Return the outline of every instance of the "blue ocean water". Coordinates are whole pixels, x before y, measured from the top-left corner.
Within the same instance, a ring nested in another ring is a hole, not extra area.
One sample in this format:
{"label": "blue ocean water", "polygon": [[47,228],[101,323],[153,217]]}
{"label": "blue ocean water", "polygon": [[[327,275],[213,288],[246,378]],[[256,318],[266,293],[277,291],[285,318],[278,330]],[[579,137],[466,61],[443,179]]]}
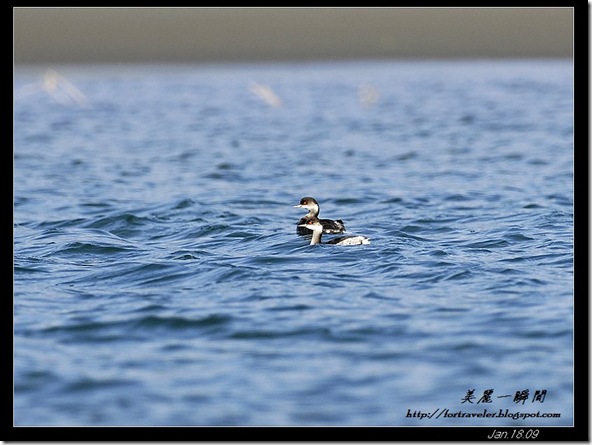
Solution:
{"label": "blue ocean water", "polygon": [[[569,426],[573,423],[573,90],[571,61],[419,61],[157,66],[63,66],[51,71],[30,67],[15,70],[14,141],[14,418],[16,426],[199,425]],[[321,202],[321,217],[343,219],[349,233],[369,236],[370,246],[312,246],[295,231],[303,210],[293,208],[303,196],[313,196]]]}

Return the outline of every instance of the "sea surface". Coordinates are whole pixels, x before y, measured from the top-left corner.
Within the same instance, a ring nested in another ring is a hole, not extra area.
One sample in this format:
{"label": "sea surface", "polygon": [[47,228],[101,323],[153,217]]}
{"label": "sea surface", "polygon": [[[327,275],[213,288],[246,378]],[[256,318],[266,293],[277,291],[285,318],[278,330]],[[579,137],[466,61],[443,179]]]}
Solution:
{"label": "sea surface", "polygon": [[[15,426],[548,426],[570,426],[573,422],[573,215],[573,68],[570,60],[477,61],[394,61],[213,65],[136,65],[16,67],[14,89],[14,418]],[[308,237],[296,235],[296,222],[305,212],[294,207],[303,196],[313,196],[321,203],[321,217],[343,219],[349,234],[366,235],[372,244],[361,246],[308,245]]]}

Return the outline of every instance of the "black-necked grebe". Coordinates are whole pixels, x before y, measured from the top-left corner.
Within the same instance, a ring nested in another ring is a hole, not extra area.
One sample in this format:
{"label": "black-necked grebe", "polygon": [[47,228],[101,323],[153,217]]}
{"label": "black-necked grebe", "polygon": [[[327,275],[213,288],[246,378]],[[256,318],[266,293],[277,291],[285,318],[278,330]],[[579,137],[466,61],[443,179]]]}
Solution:
{"label": "black-necked grebe", "polygon": [[[311,245],[321,244],[321,239],[324,229],[322,223],[316,218],[314,218],[309,220],[305,223],[300,226],[304,229],[312,231],[312,236],[310,244]],[[347,236],[343,237],[335,238],[323,244],[344,245],[351,245],[370,244],[370,240],[364,236]]]}
{"label": "black-necked grebe", "polygon": [[319,219],[318,218],[320,211],[320,205],[313,197],[303,197],[300,201],[300,205],[293,206],[297,208],[304,208],[310,211],[308,214],[301,218],[297,224],[297,234],[307,235],[310,234],[309,230],[301,226],[305,224],[310,220],[315,219],[319,221],[323,228],[323,232],[329,234],[335,234],[342,233],[346,231],[344,224],[341,220]]}

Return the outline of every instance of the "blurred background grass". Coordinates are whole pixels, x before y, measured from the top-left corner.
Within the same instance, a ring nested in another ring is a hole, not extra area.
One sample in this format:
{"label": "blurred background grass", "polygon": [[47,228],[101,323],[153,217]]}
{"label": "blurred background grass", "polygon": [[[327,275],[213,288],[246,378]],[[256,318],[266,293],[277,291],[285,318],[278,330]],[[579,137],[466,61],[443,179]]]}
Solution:
{"label": "blurred background grass", "polygon": [[179,62],[186,63],[239,61],[373,59],[409,58],[571,58],[573,47],[573,8],[258,8],[20,8],[14,8],[14,64]]}

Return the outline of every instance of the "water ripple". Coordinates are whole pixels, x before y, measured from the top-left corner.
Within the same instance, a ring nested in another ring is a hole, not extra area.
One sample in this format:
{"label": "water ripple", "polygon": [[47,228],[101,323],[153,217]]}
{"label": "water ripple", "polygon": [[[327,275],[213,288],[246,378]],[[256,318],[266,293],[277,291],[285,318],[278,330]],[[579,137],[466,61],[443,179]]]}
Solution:
{"label": "water ripple", "polygon": [[[215,66],[70,68],[72,81],[89,97],[89,108],[65,107],[41,92],[14,103],[14,418],[16,426],[203,425],[424,425],[406,415],[407,409],[467,408],[459,403],[468,388],[508,393],[526,388],[546,388],[561,418],[536,421],[536,426],[570,425],[573,420],[574,215],[573,206],[573,100],[570,63],[558,61],[395,62]],[[310,246],[308,238],[295,235],[295,224],[305,211],[292,207],[308,194],[322,202],[321,217],[343,219],[350,234],[368,235],[373,243],[362,247]],[[282,99],[283,107],[268,107],[253,96],[245,79],[267,84]],[[359,103],[360,78],[372,83],[377,95],[373,105]],[[15,72],[15,88],[38,82],[31,70]],[[451,426],[453,421],[444,418],[430,421],[430,426]],[[492,426],[491,419],[472,419],[471,426]]]}

